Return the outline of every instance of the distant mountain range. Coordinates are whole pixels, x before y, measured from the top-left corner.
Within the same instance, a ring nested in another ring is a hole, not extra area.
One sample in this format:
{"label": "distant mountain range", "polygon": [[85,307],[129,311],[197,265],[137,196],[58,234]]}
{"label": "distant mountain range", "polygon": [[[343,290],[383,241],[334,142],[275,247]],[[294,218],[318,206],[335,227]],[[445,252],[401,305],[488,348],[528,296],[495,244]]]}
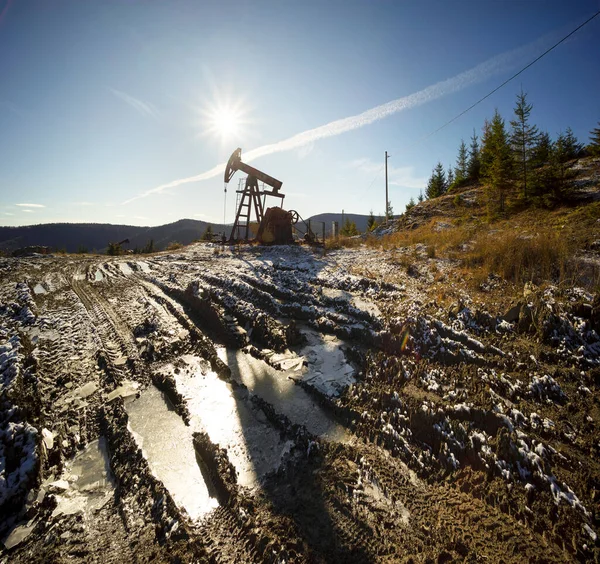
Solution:
{"label": "distant mountain range", "polygon": [[[188,244],[202,236],[208,226],[208,222],[186,219],[169,224],[153,227],[143,227],[122,225],[81,223],[83,224],[68,223],[45,224],[17,227],[0,227],[0,250],[8,252],[24,247],[35,246],[46,246],[56,250],[64,250],[71,253],[83,249],[89,252],[105,252],[110,242],[118,243],[128,238],[129,243],[122,246],[126,249],[144,248],[151,240],[156,250],[163,250],[172,242]],[[212,224],[213,233],[223,232],[223,225]]]}
{"label": "distant mountain range", "polygon": [[[0,227],[0,251],[9,252],[26,247],[35,246],[44,246],[56,251],[76,252],[80,251],[104,253],[110,243],[118,243],[128,238],[129,243],[122,246],[126,249],[142,249],[152,240],[155,250],[163,250],[171,243],[176,242],[186,245],[202,237],[210,223],[197,220],[183,219],[173,223],[152,227],[143,227],[124,225],[82,223],[60,223],[13,227]],[[311,229],[320,236],[322,232],[322,222],[325,222],[325,235],[331,235],[332,221],[337,221],[342,228],[342,214],[326,213],[310,217]],[[349,219],[355,223],[359,231],[366,231],[368,216],[355,214],[344,214],[344,220]],[[228,237],[232,225],[211,224],[213,233],[222,233],[225,227],[225,232]]]}

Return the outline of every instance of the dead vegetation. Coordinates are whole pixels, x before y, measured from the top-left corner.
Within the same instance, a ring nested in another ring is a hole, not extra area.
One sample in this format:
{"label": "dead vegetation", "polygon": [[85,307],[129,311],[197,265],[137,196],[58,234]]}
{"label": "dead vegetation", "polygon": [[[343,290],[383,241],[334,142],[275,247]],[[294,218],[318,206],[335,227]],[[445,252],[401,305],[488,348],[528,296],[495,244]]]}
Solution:
{"label": "dead vegetation", "polygon": [[[577,201],[553,210],[535,208],[515,209],[504,217],[489,218],[482,207],[477,206],[478,201],[483,199],[483,188],[470,186],[459,194],[450,194],[420,203],[394,222],[396,231],[378,237],[368,236],[365,242],[369,248],[397,251],[397,261],[408,267],[414,262],[415,246],[423,245],[428,258],[444,258],[457,262],[477,285],[491,275],[502,277],[505,281],[521,285],[526,282],[578,285],[594,291],[600,284],[600,262],[595,255],[600,245],[600,204],[589,188]],[[348,241],[339,239],[338,246],[356,247],[356,240]]]}

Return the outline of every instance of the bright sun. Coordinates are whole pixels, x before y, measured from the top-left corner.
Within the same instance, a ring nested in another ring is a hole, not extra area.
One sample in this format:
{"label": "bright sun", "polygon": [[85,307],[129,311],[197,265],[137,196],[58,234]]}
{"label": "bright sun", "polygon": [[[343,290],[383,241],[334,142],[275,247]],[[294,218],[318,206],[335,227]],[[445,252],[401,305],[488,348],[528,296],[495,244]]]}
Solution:
{"label": "bright sun", "polygon": [[224,141],[237,137],[240,133],[242,122],[242,114],[238,109],[226,106],[218,106],[208,113],[208,124],[210,133],[217,135]]}

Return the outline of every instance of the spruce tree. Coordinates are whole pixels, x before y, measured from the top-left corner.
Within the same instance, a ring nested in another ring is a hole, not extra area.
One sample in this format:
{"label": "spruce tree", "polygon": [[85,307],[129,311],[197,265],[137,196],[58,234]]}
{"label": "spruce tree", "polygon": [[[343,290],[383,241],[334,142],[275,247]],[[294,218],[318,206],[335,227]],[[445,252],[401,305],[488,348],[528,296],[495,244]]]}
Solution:
{"label": "spruce tree", "polygon": [[557,138],[557,142],[552,145],[549,157],[547,164],[539,169],[534,180],[534,185],[536,189],[536,202],[540,205],[547,207],[551,207],[569,200],[576,186],[569,181],[574,177],[574,171],[567,166],[569,152],[565,148],[564,139],[559,144]]}
{"label": "spruce tree", "polygon": [[600,122],[598,122],[598,126],[590,132],[590,143],[587,147],[589,154],[593,156],[600,156]]}
{"label": "spruce tree", "polygon": [[420,192],[418,196],[418,202],[421,203],[424,201],[424,197],[423,192],[421,189]]}
{"label": "spruce tree", "polygon": [[510,142],[522,186],[522,196],[525,201],[529,198],[528,188],[528,181],[531,157],[533,149],[539,134],[537,127],[529,123],[529,118],[532,108],[532,104],[527,104],[527,94],[522,91],[517,96],[517,104],[514,109],[515,117],[510,123],[512,128]]}
{"label": "spruce tree", "polygon": [[560,133],[554,145],[558,160],[563,163],[581,156],[583,151],[583,145],[578,141],[570,127],[568,127],[565,133]]}
{"label": "spruce tree", "polygon": [[346,218],[345,222],[340,232],[341,236],[355,236],[359,234],[358,230],[355,223],[348,218]]}
{"label": "spruce tree", "polygon": [[373,230],[376,226],[376,222],[375,217],[372,210],[371,209],[367,222],[367,229],[369,232]]}
{"label": "spruce tree", "polygon": [[479,181],[480,177],[481,166],[480,155],[480,150],[477,136],[475,130],[473,130],[473,135],[471,138],[471,142],[469,150],[469,155],[467,165],[467,177],[470,182],[475,182]]}
{"label": "spruce tree", "polygon": [[426,189],[425,194],[427,199],[431,199],[436,198],[442,195],[446,188],[446,181],[444,169],[442,164],[439,161],[436,166],[433,170]]}
{"label": "spruce tree", "polygon": [[503,213],[506,209],[506,202],[512,188],[513,180],[513,163],[509,141],[504,120],[496,109],[492,122],[488,122],[484,135],[482,150],[482,174],[487,183],[488,208],[489,212],[498,212]]}
{"label": "spruce tree", "polygon": [[416,206],[414,205],[416,205],[413,197],[411,197],[409,201],[406,205],[405,207],[406,211],[408,211],[413,208]]}
{"label": "spruce tree", "polygon": [[213,237],[213,233],[212,226],[209,222],[201,238],[206,241],[212,241]]}
{"label": "spruce tree", "polygon": [[448,168],[446,182],[448,190],[449,189],[455,184],[455,181],[457,184],[457,179],[455,178],[452,166],[449,166]]}
{"label": "spruce tree", "polygon": [[487,119],[485,119],[483,127],[483,132],[481,140],[480,157],[480,176],[485,177],[493,159],[493,150],[492,133],[491,122]]}
{"label": "spruce tree", "polygon": [[387,202],[387,206],[386,215],[387,219],[393,219],[393,209],[391,201],[389,201]]}
{"label": "spruce tree", "polygon": [[459,147],[457,162],[454,171],[455,180],[454,181],[456,186],[460,186],[466,181],[468,172],[468,167],[467,148],[463,140],[461,138],[461,143]]}
{"label": "spruce tree", "polygon": [[530,163],[532,168],[538,168],[548,163],[549,161],[552,149],[552,140],[547,132],[541,132],[538,136],[536,143],[532,150]]}

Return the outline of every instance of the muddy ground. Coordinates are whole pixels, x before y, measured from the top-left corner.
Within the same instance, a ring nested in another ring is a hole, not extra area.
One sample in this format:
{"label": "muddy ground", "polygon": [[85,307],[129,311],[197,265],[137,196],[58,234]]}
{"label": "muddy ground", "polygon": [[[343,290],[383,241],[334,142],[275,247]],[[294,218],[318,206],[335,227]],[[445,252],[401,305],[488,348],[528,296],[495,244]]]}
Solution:
{"label": "muddy ground", "polygon": [[328,253],[297,247],[224,249],[199,243],[178,252],[144,257],[59,256],[0,259],[0,534],[3,562],[294,562],[599,561],[600,477],[599,457],[600,311],[599,299],[580,288],[526,287],[517,298],[504,281],[491,277],[476,291],[467,291],[454,263],[432,257],[421,247],[386,252],[361,248]]}

